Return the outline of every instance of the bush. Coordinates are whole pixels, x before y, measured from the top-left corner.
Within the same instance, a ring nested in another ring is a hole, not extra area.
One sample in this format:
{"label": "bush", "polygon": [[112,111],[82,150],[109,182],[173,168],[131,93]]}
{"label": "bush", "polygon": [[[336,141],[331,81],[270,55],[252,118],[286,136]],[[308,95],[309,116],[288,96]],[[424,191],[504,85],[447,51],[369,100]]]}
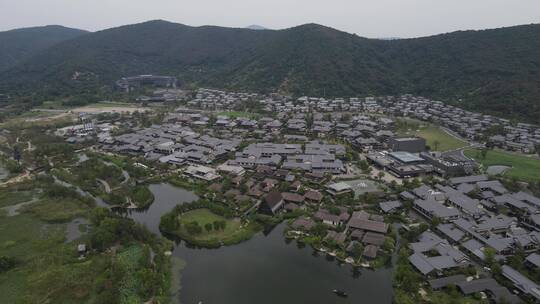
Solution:
{"label": "bush", "polygon": [[15,267],[17,263],[17,260],[14,258],[9,257],[5,256],[0,256],[0,273],[7,271]]}

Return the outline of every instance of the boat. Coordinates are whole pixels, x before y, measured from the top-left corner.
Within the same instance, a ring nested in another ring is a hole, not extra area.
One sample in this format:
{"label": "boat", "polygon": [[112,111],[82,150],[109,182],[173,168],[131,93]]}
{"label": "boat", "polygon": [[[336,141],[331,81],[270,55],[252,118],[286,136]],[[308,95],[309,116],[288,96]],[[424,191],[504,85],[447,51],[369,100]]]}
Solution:
{"label": "boat", "polygon": [[333,292],[337,295],[341,297],[346,297],[349,295],[344,291],[336,289],[334,289]]}

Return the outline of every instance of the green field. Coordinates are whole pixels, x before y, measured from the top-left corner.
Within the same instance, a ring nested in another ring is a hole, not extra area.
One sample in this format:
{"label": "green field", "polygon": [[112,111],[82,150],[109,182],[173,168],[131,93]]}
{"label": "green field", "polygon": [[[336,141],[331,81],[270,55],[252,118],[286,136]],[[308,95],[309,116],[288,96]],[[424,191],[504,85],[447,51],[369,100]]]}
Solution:
{"label": "green field", "polygon": [[439,127],[428,123],[410,119],[409,119],[399,121],[397,132],[399,136],[418,136],[426,139],[427,145],[434,151],[446,151],[458,149],[467,146],[467,143],[447,133]]}
{"label": "green field", "polygon": [[[239,219],[227,219],[213,213],[207,209],[198,209],[184,213],[179,216],[180,226],[176,234],[181,238],[192,244],[204,247],[218,247],[222,245],[226,245],[235,244],[251,238],[260,228],[257,224],[253,223],[246,225],[242,225]],[[205,225],[214,223],[216,221],[225,221],[226,225],[224,229],[212,230],[208,231],[205,229]],[[202,229],[200,233],[195,234],[187,232],[186,225],[193,222],[197,222]]]}
{"label": "green field", "polygon": [[32,200],[33,196],[34,196],[34,192],[30,191],[10,191],[9,189],[3,188],[1,189],[0,190],[0,208],[14,205]]}
{"label": "green field", "polygon": [[540,159],[533,157],[529,157],[498,150],[489,150],[485,158],[482,158],[479,150],[473,149],[465,149],[465,155],[478,161],[486,168],[493,165],[503,165],[513,167],[505,173],[505,176],[514,177],[521,180],[534,181],[540,181]]}
{"label": "green field", "polygon": [[247,112],[237,111],[223,111],[225,112],[220,112],[215,115],[222,116],[226,116],[230,118],[235,118],[242,117],[252,119],[257,118],[260,116],[256,113]]}

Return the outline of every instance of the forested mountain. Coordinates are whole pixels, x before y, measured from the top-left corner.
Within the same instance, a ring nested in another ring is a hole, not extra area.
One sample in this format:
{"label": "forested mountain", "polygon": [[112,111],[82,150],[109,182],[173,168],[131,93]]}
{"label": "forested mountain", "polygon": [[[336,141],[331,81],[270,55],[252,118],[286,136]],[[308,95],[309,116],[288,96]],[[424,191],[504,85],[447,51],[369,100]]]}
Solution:
{"label": "forested mountain", "polygon": [[296,95],[341,96],[412,93],[456,103],[472,109],[540,122],[540,25],[529,25],[480,31],[465,31],[414,39],[387,40],[367,39],[316,24],[308,24],[288,29],[259,31],[208,26],[194,27],[162,21],[152,21],[88,34],[62,42],[37,54],[27,61],[12,68],[0,76],[0,89],[11,92],[32,90],[54,95],[74,94],[82,89],[87,92],[104,85],[109,86],[121,76],[148,73],[176,75],[184,82],[213,87],[269,92],[278,90]]}
{"label": "forested mountain", "polygon": [[3,71],[16,65],[45,49],[63,41],[68,40],[86,33],[86,31],[54,25],[49,26],[26,28],[0,32],[0,71]]}

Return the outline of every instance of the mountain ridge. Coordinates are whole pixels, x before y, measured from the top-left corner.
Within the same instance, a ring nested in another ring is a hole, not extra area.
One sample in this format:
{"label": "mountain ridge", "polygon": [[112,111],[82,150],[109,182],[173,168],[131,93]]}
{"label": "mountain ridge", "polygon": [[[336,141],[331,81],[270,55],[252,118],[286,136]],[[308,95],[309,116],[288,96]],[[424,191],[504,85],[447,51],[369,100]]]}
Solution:
{"label": "mountain ridge", "polygon": [[[409,93],[422,95],[461,105],[467,108],[512,117],[522,117],[528,120],[540,120],[540,76],[540,54],[536,50],[540,48],[540,25],[536,24],[485,30],[460,31],[424,37],[393,40],[383,40],[366,38],[317,24],[310,23],[286,29],[257,31],[244,28],[226,28],[215,26],[201,26],[197,27],[160,20],[151,21],[118,27],[87,34],[64,41],[40,52],[28,60],[9,69],[0,79],[3,90],[36,90],[57,96],[83,91],[88,92],[104,85],[111,86],[119,77],[137,74],[168,74],[176,76],[184,82],[204,86],[264,92],[276,91],[298,95],[334,96],[379,95]],[[85,75],[78,78],[73,75]]]}
{"label": "mountain ridge", "polygon": [[20,28],[0,32],[0,54],[2,55],[0,59],[0,71],[6,70],[14,66],[23,62],[39,52],[44,50],[60,42],[88,33],[87,31],[66,27],[59,25],[47,25],[45,26]]}

